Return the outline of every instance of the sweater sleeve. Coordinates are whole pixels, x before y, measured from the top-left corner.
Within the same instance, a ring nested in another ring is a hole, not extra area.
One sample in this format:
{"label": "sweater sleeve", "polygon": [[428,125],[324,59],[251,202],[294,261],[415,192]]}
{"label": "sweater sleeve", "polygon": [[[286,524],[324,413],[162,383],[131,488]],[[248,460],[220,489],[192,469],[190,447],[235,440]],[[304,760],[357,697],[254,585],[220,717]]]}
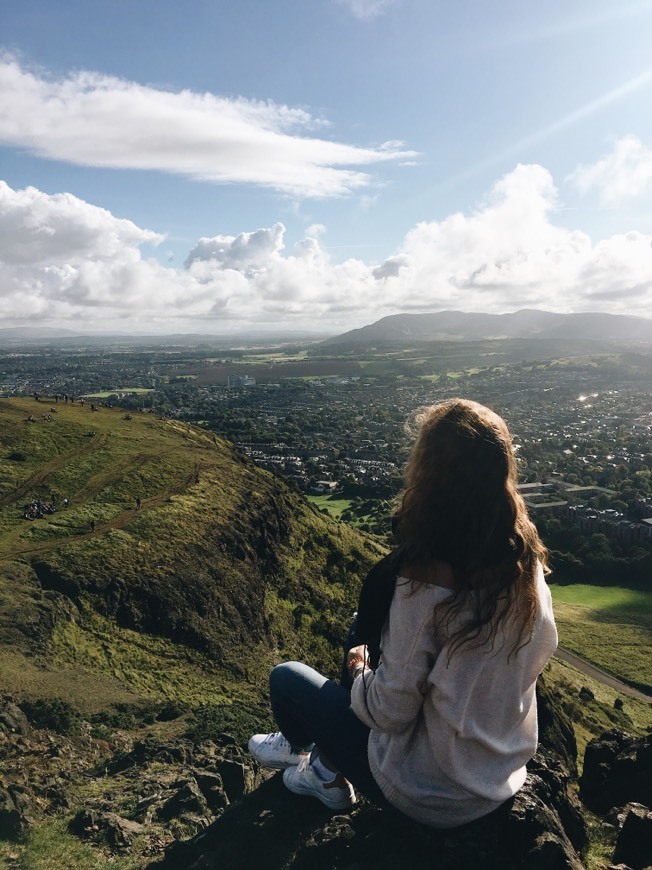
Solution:
{"label": "sweater sleeve", "polygon": [[[424,607],[423,597],[419,589],[413,590],[399,582],[396,588],[389,615],[382,636],[382,660],[376,671],[368,671],[354,681],[351,694],[351,704],[356,716],[373,730],[390,734],[401,733],[413,724],[422,706],[427,686],[427,678],[435,663],[436,655],[432,617],[432,607],[430,602]],[[448,590],[442,590],[445,596]]]}

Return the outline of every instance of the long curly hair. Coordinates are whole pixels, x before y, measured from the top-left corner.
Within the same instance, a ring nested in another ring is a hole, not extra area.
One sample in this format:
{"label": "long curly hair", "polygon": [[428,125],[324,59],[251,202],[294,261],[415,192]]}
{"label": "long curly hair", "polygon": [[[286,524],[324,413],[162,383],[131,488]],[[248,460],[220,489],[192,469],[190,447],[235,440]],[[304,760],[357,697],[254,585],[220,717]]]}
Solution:
{"label": "long curly hair", "polygon": [[536,611],[536,573],[540,563],[547,574],[547,553],[517,489],[517,472],[511,435],[504,420],[489,408],[472,401],[456,398],[417,411],[407,426],[416,430],[416,438],[405,469],[403,498],[395,516],[395,534],[402,553],[401,564],[413,566],[415,579],[437,560],[448,563],[453,571],[454,593],[435,609],[436,625],[451,636],[450,656],[464,644],[493,646],[499,628],[513,622],[511,637],[516,637],[508,655],[516,654],[530,639]]}

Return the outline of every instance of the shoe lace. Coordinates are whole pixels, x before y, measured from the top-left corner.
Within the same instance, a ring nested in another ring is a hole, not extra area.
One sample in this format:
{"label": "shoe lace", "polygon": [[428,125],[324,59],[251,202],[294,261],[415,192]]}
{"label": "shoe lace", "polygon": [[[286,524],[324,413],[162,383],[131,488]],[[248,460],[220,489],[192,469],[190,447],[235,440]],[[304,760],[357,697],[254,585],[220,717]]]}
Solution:
{"label": "shoe lace", "polygon": [[281,732],[271,732],[263,741],[263,745],[272,745],[276,748],[290,748],[288,741],[284,738]]}

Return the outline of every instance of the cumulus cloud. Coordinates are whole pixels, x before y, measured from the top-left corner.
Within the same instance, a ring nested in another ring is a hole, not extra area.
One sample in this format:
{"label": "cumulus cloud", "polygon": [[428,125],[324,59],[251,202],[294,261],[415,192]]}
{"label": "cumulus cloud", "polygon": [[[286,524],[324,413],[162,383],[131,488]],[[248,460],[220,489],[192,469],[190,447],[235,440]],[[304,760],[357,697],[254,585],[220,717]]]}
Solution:
{"label": "cumulus cloud", "polygon": [[138,227],[129,220],[117,219],[109,211],[89,204],[69,194],[46,195],[32,186],[20,191],[13,191],[4,181],[0,180],[0,261],[7,264],[42,265],[55,266],[96,258],[106,260],[131,252],[132,257],[140,245],[147,242],[157,244],[164,240],[161,235]]}
{"label": "cumulus cloud", "polygon": [[652,236],[634,231],[593,242],[587,234],[557,225],[558,194],[550,173],[540,165],[519,166],[499,180],[473,212],[452,214],[442,220],[420,223],[408,231],[400,248],[381,263],[367,264],[356,258],[335,263],[320,242],[321,227],[313,226],[303,239],[289,245],[284,224],[233,234],[199,238],[180,269],[143,256],[142,246],[160,242],[161,236],[68,195],[50,196],[35,190],[15,191],[3,184],[0,188],[0,315],[7,326],[35,322],[101,330],[226,332],[251,326],[340,332],[401,311],[434,311],[443,309],[502,312],[533,306],[553,311],[603,311],[638,314],[652,317]]}
{"label": "cumulus cloud", "polygon": [[191,251],[185,263],[187,268],[192,268],[194,263],[206,262],[214,264],[217,268],[239,270],[246,274],[252,274],[267,263],[283,246],[283,236],[286,228],[280,222],[268,229],[259,229],[254,232],[244,232],[235,237],[231,236],[218,236],[211,238],[201,238]]}
{"label": "cumulus cloud", "polygon": [[631,135],[618,140],[611,153],[593,164],[580,166],[571,176],[580,192],[585,193],[596,189],[602,202],[609,205],[644,195],[652,186],[652,149],[647,148],[637,137]]}
{"label": "cumulus cloud", "polygon": [[0,60],[0,143],[29,150],[38,156],[87,166],[155,170],[174,173],[213,183],[250,183],[301,197],[340,197],[372,184],[372,176],[359,168],[414,157],[414,153],[391,141],[377,147],[360,147],[317,137],[311,132],[323,124],[303,109],[262,101],[221,97],[213,94],[163,90],[91,72],[80,72],[59,80],[24,69],[16,59],[6,56]]}

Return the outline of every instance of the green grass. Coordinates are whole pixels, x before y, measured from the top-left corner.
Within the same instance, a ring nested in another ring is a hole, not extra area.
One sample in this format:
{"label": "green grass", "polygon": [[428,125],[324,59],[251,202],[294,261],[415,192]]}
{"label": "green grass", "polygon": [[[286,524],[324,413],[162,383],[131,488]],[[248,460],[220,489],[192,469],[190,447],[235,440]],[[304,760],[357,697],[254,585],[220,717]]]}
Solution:
{"label": "green grass", "polygon": [[137,870],[142,865],[137,859],[128,857],[109,856],[96,848],[82,842],[68,833],[66,829],[68,818],[60,818],[46,823],[35,825],[20,841],[13,843],[0,841],[0,867],[11,867],[17,870],[78,870],[100,870],[109,866],[118,870]]}
{"label": "green grass", "polygon": [[579,706],[583,706],[584,713],[578,717],[577,711],[570,714],[580,726],[580,734],[576,723],[576,737],[583,734],[585,739],[581,748],[580,757],[587,740],[615,726],[617,719],[614,709],[614,703],[618,698],[623,704],[623,711],[631,722],[622,721],[618,726],[637,734],[644,734],[651,721],[651,713],[650,704],[636,698],[625,696],[617,690],[598,681],[578,670],[571,665],[554,657],[548,666],[551,677],[556,685],[569,692],[576,702],[581,687],[586,686],[594,693],[595,701],[585,706],[578,702]]}
{"label": "green grass", "polygon": [[[357,600],[359,579],[379,553],[378,545],[311,506],[276,477],[240,457],[231,445],[203,430],[148,414],[135,414],[128,422],[119,408],[91,412],[89,406],[62,404],[49,424],[39,416],[48,401],[5,399],[0,400],[0,689],[30,697],[61,698],[84,710],[127,701],[172,699],[194,706],[204,701],[217,704],[254,699],[266,688],[269,668],[282,658],[302,658],[329,675],[339,669],[338,643]],[[29,523],[22,518],[22,505],[36,497],[49,501],[53,492],[70,507]],[[65,593],[60,602],[44,592],[39,576]]]}
{"label": "green grass", "polygon": [[551,588],[561,645],[583,657],[617,677],[640,687],[652,687],[652,659],[650,655],[652,632],[652,604],[649,593],[624,587],[609,587],[580,584],[560,585],[552,584]]}
{"label": "green grass", "polygon": [[308,353],[306,349],[293,354],[281,352],[272,352],[265,354],[248,354],[240,359],[237,363],[263,363],[272,361],[276,362],[295,361],[300,361],[308,358]]}
{"label": "green grass", "polygon": [[103,399],[114,395],[123,393],[132,394],[146,394],[156,391],[152,388],[124,387],[120,387],[113,390],[95,392],[93,393],[85,393],[83,398],[92,398]]}
{"label": "green grass", "polygon": [[585,584],[550,584],[555,604],[568,604],[577,605],[593,609],[620,612],[634,616],[640,616],[644,621],[652,618],[652,599],[649,592],[625,587],[615,587],[597,586]]}
{"label": "green grass", "polygon": [[57,625],[53,637],[52,667],[62,670],[67,668],[87,675],[88,691],[86,702],[92,701],[94,707],[99,706],[100,698],[94,698],[94,677],[110,675],[135,696],[156,701],[174,700],[193,706],[203,703],[224,703],[234,699],[251,697],[251,687],[236,683],[232,675],[222,671],[210,659],[190,649],[181,647],[169,640],[121,628],[111,621],[96,614],[89,614],[82,626],[75,622],[62,622]]}
{"label": "green grass", "polygon": [[333,498],[328,495],[308,495],[307,500],[317,506],[320,510],[325,508],[334,519],[339,519],[343,512],[351,506],[351,499],[343,498]]}

